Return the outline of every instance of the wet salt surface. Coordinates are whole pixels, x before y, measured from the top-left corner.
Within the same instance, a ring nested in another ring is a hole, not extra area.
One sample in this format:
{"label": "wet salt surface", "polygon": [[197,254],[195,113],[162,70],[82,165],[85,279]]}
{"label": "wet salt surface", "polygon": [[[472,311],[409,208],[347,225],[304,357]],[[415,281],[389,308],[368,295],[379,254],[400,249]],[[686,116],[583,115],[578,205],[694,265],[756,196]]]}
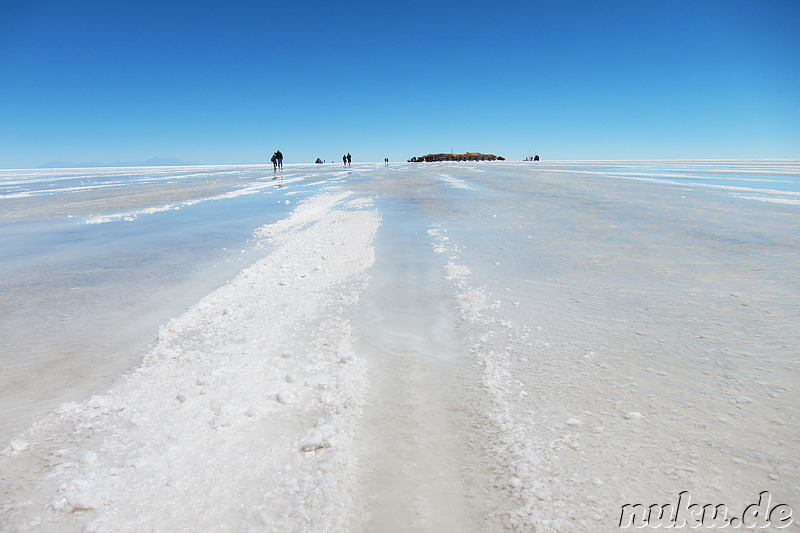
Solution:
{"label": "wet salt surface", "polygon": [[676,502],[668,496],[686,490],[705,503],[726,503],[734,516],[766,489],[779,501],[792,502],[798,486],[798,463],[789,450],[797,445],[797,332],[784,321],[800,316],[797,212],[790,209],[763,210],[761,205],[697,191],[579,179],[567,182],[542,175],[535,184],[514,183],[508,178],[492,189],[498,199],[459,213],[435,226],[433,246],[471,270],[459,288],[465,320],[475,326],[473,352],[484,370],[484,383],[497,403],[498,429],[511,440],[498,447],[498,461],[508,463],[508,491],[519,504],[509,520],[518,527],[601,529],[619,519],[620,502],[649,504]]}
{"label": "wet salt surface", "polygon": [[[271,172],[239,167],[212,170],[235,178],[215,182],[209,170],[190,170],[198,188],[172,177],[145,187],[146,172],[139,175],[140,203],[121,193],[101,213],[102,197],[75,199],[76,212],[60,207],[86,228],[106,228],[130,254],[121,278],[90,273],[83,284],[96,295],[73,306],[100,305],[111,340],[84,325],[61,321],[81,348],[65,354],[56,336],[42,335],[37,373],[47,375],[48,361],[69,360],[85,395],[61,406],[23,433],[14,432],[0,459],[0,521],[15,530],[173,530],[185,528],[323,531],[602,531],[616,529],[622,504],[675,504],[679,491],[691,491],[694,503],[726,504],[734,517],[768,489],[774,500],[798,508],[798,350],[800,217],[784,187],[753,194],[650,177],[654,172],[687,175],[699,170],[798,178],[796,163],[623,163],[356,165],[348,172],[329,166],[288,167],[282,182],[273,184]],[[136,367],[149,342],[120,349],[121,338],[151,337],[157,324],[163,325],[142,366],[104,392],[112,379],[78,375],[104,357],[115,361],[116,372]],[[156,282],[158,275],[177,270],[200,273],[218,284],[181,275],[187,307],[156,300],[175,280]],[[7,297],[24,316],[7,329],[33,336],[32,320],[46,315],[44,300]],[[133,252],[194,241],[193,253],[161,254],[153,266]],[[218,247],[237,249],[237,254],[203,254],[204,227],[220,227]],[[5,412],[23,413],[32,402],[58,401],[11,395],[1,399]],[[40,271],[76,276],[67,249]],[[28,294],[53,293],[40,274],[19,275]],[[183,222],[173,238],[140,241],[148,224],[168,229]],[[151,317],[122,336],[119,327],[137,313]],[[28,250],[9,262],[29,268],[40,261]],[[227,284],[208,263],[230,259]],[[98,268],[115,263],[113,249],[90,260]],[[134,286],[153,289],[147,305],[129,290]],[[21,223],[41,223],[48,210],[43,207]],[[75,240],[81,256],[94,249],[86,238]],[[119,308],[102,295],[130,295]],[[46,388],[27,383],[31,395],[49,396]],[[238,225],[221,224],[244,212]]]}
{"label": "wet salt surface", "polygon": [[[273,197],[292,177],[272,181],[273,171],[241,171],[237,166],[226,180],[218,179],[219,169],[214,168],[213,181],[193,167],[182,172],[182,182],[173,168],[166,171],[172,181],[166,184],[151,177],[156,170],[123,170],[95,169],[65,171],[82,176],[68,188],[62,179],[50,178],[55,171],[28,171],[40,177],[29,188],[33,192],[48,191],[44,196],[30,196],[24,201],[2,195],[19,194],[17,180],[8,178],[0,182],[0,203],[3,207],[0,230],[0,305],[4,311],[0,332],[4,371],[0,379],[0,400],[7,407],[0,412],[0,440],[6,441],[62,401],[78,400],[113,382],[122,372],[136,366],[154,339],[157,327],[195,303],[201,296],[222,285],[264,251],[253,250],[252,229],[260,224],[285,216],[292,207],[283,194]],[[81,189],[88,180],[113,182],[114,190],[99,196]],[[212,198],[251,188],[253,181],[270,185],[261,195],[234,195],[225,202]],[[164,203],[195,202],[190,209],[163,210]],[[109,216],[109,223],[89,223],[91,218]]]}

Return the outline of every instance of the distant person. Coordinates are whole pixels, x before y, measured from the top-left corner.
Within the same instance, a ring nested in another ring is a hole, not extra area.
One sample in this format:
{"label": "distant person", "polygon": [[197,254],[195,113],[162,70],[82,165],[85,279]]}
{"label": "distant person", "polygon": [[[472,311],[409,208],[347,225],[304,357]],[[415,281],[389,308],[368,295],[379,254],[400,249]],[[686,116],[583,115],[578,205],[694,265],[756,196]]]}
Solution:
{"label": "distant person", "polygon": [[283,156],[283,155],[280,150],[278,150],[275,155],[276,155],[277,161],[277,167],[282,170]]}
{"label": "distant person", "polygon": [[388,166],[389,160],[388,158],[385,158],[385,165]]}
{"label": "distant person", "polygon": [[347,155],[343,155],[342,159],[343,161],[343,165],[346,166],[347,166]]}
{"label": "distant person", "polygon": [[347,164],[349,167],[351,164],[351,156],[349,152],[346,156]]}
{"label": "distant person", "polygon": [[275,172],[277,169],[277,151],[275,154],[274,152],[271,158],[271,161],[273,165],[273,171]]}

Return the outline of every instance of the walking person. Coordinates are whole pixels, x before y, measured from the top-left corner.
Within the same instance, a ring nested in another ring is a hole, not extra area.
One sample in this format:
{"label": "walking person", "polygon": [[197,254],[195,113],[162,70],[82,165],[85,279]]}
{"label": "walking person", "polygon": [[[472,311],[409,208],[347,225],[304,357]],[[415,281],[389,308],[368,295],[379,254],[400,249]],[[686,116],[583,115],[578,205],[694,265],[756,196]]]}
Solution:
{"label": "walking person", "polygon": [[350,153],[347,153],[346,157],[347,161],[347,165],[350,166],[351,166],[351,157]]}
{"label": "walking person", "polygon": [[342,159],[343,161],[343,166],[347,167],[347,155],[343,155]]}
{"label": "walking person", "polygon": [[273,165],[273,171],[275,172],[277,169],[277,151],[275,154],[274,152],[271,158],[271,161]]}
{"label": "walking person", "polygon": [[275,154],[277,159],[277,164],[278,168],[282,170],[283,156],[283,155],[279,149]]}

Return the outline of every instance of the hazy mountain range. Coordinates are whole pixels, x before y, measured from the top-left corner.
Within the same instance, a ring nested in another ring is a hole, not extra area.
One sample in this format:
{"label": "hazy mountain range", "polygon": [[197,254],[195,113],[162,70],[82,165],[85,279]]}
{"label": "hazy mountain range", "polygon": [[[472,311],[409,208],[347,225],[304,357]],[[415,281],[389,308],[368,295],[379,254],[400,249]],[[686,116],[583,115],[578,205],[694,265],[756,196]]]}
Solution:
{"label": "hazy mountain range", "polygon": [[77,163],[73,162],[59,161],[49,162],[38,167],[39,168],[74,168],[97,167],[122,167],[145,166],[186,166],[196,164],[175,158],[170,158],[154,157],[144,161],[134,162],[129,162],[117,161],[112,163],[84,162]]}

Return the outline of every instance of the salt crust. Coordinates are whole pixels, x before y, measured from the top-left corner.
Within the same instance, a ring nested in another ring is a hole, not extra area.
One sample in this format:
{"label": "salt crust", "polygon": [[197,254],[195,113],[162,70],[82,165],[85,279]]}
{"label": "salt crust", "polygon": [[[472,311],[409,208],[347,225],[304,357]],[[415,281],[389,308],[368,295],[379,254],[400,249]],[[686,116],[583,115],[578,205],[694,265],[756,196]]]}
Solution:
{"label": "salt crust", "polygon": [[[573,531],[576,525],[571,514],[577,504],[558,491],[562,481],[550,472],[549,463],[559,458],[549,447],[557,443],[542,443],[536,438],[537,430],[531,421],[519,416],[514,407],[521,397],[525,403],[528,392],[519,388],[523,385],[512,373],[511,362],[519,348],[527,344],[532,332],[526,327],[501,318],[499,301],[490,301],[491,294],[486,286],[472,286],[467,279],[470,269],[466,266],[449,261],[444,267],[445,279],[454,282],[456,307],[465,325],[463,329],[471,343],[469,354],[481,370],[480,381],[487,400],[483,415],[486,423],[481,425],[478,432],[484,441],[490,443],[489,452],[494,467],[495,477],[487,491],[500,494],[503,508],[487,518],[486,528],[518,532],[541,531]],[[447,230],[436,226],[428,230],[432,247],[437,253],[458,251],[457,246],[441,234]],[[582,517],[580,525],[588,530],[600,530],[604,523],[598,512],[593,515]],[[565,420],[563,427],[576,430],[584,426],[583,420],[571,417]],[[566,446],[581,446],[567,430],[559,442]],[[602,480],[596,478],[592,486],[603,484]]]}
{"label": "salt crust", "polygon": [[336,207],[352,195],[342,192],[314,197],[300,205],[288,218],[255,231],[273,251],[160,330],[157,345],[146,357],[142,367],[119,380],[111,391],[82,403],[65,404],[21,435],[0,453],[0,515],[4,530],[85,531],[166,531],[189,530],[328,531],[345,529],[352,510],[354,488],[348,475],[353,469],[352,437],[366,390],[365,364],[351,352],[351,327],[345,315],[367,283],[364,271],[375,261],[372,242],[380,220],[368,201],[350,199],[346,210]]}
{"label": "salt crust", "polygon": [[[517,385],[510,369],[510,358],[515,350],[514,345],[527,338],[530,332],[527,328],[501,319],[496,312],[500,307],[499,301],[489,303],[490,293],[485,286],[472,286],[465,280],[470,271],[468,267],[450,261],[444,266],[445,278],[454,282],[456,289],[456,307],[471,338],[470,355],[482,369],[480,381],[488,400],[484,414],[487,424],[480,430],[485,441],[494,443],[490,448],[491,459],[495,466],[496,477],[490,489],[503,495],[502,499],[505,509],[492,517],[500,522],[494,525],[505,530],[522,532],[535,531],[570,531],[574,526],[569,520],[560,518],[553,519],[549,508],[557,497],[552,493],[552,483],[545,483],[542,474],[543,452],[530,437],[531,429],[526,422],[515,415],[512,406]],[[448,239],[440,234],[445,231],[438,226],[428,230],[434,252],[444,246],[446,251],[456,252],[457,248],[452,243],[442,244]],[[566,421],[566,426],[577,427],[584,425],[580,419],[571,418]],[[569,509],[563,509],[563,517],[569,517]],[[527,396],[527,391],[520,391],[521,396]]]}
{"label": "salt crust", "polygon": [[443,174],[439,174],[438,178],[447,183],[452,187],[456,189],[461,189],[474,191],[476,189],[468,185],[462,180],[458,178],[448,175]]}

